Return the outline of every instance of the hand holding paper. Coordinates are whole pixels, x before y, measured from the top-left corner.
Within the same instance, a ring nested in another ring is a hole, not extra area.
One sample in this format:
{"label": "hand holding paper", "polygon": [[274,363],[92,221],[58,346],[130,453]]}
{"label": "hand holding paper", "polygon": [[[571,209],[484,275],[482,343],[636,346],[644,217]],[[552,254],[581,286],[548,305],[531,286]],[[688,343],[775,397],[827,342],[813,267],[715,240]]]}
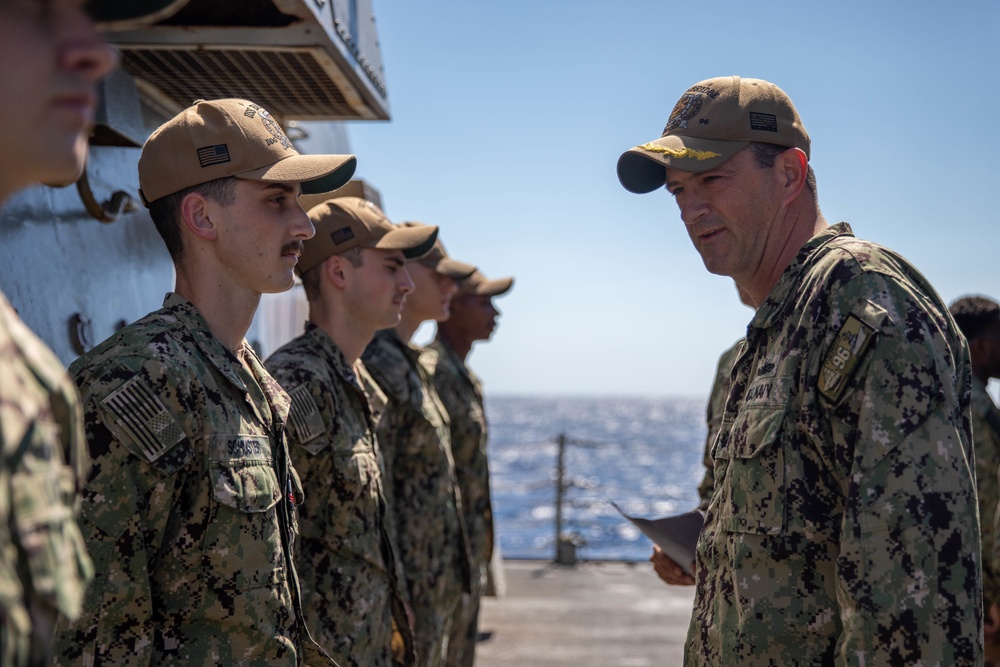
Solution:
{"label": "hand holding paper", "polygon": [[[618,505],[612,502],[613,507],[657,545],[661,553],[655,551],[651,559],[658,574],[666,583],[693,584],[695,552],[697,541],[704,519],[702,513],[696,510],[675,516],[656,519],[633,517],[624,513]],[[670,574],[670,564],[665,561],[672,561],[691,581],[677,580]],[[666,573],[670,578],[664,576]]]}

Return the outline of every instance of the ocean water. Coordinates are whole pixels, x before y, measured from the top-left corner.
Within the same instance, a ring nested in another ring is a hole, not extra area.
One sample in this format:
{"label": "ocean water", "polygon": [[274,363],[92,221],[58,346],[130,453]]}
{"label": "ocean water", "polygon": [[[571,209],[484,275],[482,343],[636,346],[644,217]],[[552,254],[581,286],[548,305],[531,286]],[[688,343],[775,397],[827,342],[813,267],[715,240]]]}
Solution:
{"label": "ocean water", "polygon": [[504,558],[554,559],[555,547],[557,437],[562,433],[568,441],[564,457],[565,479],[570,485],[564,496],[562,532],[576,535],[578,559],[643,561],[649,558],[652,543],[613,509],[612,501],[632,516],[659,517],[688,511],[698,504],[697,486],[703,476],[702,455],[706,430],[704,400],[670,399],[529,398],[488,395],[486,407],[490,426],[489,449],[492,497],[498,538]]}

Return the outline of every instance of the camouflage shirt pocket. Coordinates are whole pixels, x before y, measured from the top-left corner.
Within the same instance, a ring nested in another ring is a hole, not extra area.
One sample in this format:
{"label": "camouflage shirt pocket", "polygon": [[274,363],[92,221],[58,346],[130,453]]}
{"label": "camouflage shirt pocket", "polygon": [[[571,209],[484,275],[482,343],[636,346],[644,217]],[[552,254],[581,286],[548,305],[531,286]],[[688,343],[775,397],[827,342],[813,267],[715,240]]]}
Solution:
{"label": "camouflage shirt pocket", "polygon": [[716,448],[717,457],[728,459],[724,480],[720,481],[718,493],[722,495],[718,511],[720,524],[726,531],[770,535],[781,534],[785,527],[785,466],[781,436],[784,423],[785,409],[772,406],[745,406],[737,416],[731,428],[720,433]]}
{"label": "camouflage shirt pocket", "polygon": [[280,488],[275,471],[269,461],[252,460],[250,461],[237,461],[213,462],[212,467],[213,492],[216,500],[227,506],[240,511],[252,513],[265,512],[273,507],[281,499]]}
{"label": "camouflage shirt pocket", "polygon": [[217,435],[209,438],[210,472],[213,499],[216,503],[207,528],[203,551],[206,573],[213,588],[243,589],[279,583],[285,579],[281,529],[276,506],[282,497],[281,488],[274,466],[268,437],[251,435]]}

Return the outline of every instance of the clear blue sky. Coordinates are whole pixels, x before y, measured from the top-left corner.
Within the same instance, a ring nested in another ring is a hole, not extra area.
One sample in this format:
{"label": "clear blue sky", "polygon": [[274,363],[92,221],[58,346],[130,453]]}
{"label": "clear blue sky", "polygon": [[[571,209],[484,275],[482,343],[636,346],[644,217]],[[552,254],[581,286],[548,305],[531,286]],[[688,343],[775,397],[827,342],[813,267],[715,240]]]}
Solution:
{"label": "clear blue sky", "polygon": [[708,274],[687,237],[676,208],[665,191],[639,196],[624,191],[614,170],[621,151],[657,137],[678,97],[689,85],[708,77],[733,74],[772,80],[791,95],[810,134],[821,206],[829,222],[850,221],[857,235],[897,249],[925,273],[947,302],[969,292],[1000,297],[1000,166],[1000,2],[972,2],[672,2],[668,0],[481,2],[450,0],[377,0],[374,4],[393,116],[389,123],[349,123],[350,147],[359,157],[358,175],[380,190],[389,218],[438,224],[450,254],[479,266],[489,277],[516,276],[515,289],[497,301],[503,313],[493,341],[475,346],[470,362],[492,393],[703,397],[708,392],[718,354],[742,335],[751,312],[739,304],[730,279]]}

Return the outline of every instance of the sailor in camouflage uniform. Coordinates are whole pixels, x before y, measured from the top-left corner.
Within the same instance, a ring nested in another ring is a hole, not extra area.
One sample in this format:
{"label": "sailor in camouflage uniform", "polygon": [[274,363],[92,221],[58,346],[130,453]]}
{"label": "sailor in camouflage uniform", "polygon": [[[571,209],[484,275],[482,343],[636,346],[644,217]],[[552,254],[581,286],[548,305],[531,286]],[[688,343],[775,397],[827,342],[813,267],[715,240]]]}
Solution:
{"label": "sailor in camouflage uniform", "polygon": [[306,242],[296,271],[300,273],[310,307],[305,333],[275,352],[265,365],[292,397],[289,434],[292,458],[305,490],[305,503],[300,506],[299,541],[296,554],[307,624],[317,641],[344,667],[388,667],[394,662],[391,647],[394,623],[402,642],[398,656],[403,664],[413,665],[412,631],[405,606],[405,588],[399,579],[394,545],[386,523],[387,508],[383,491],[381,455],[374,433],[374,422],[387,401],[358,358],[377,330],[398,324],[402,305],[413,286],[404,264],[428,253],[436,240],[437,227],[396,228],[373,203],[354,197],[342,197],[322,203],[308,211],[317,234]]}
{"label": "sailor in camouflage uniform", "polygon": [[716,484],[697,549],[695,605],[685,651],[686,665],[982,665],[983,657],[980,551],[970,420],[969,350],[944,304],[926,280],[897,253],[855,238],[846,222],[828,226],[819,210],[809,158],[809,139],[789,98],[772,83],[722,76],[695,84],[677,103],[661,138],[626,152],[617,163],[620,181],[632,192],[648,192],[666,185],[676,200],[688,233],[710,272],[732,277],[758,306],[734,371],[723,423],[714,451]]}
{"label": "sailor in camouflage uniform", "polygon": [[81,618],[58,636],[59,664],[336,665],[313,641],[303,622],[292,549],[302,491],[287,454],[285,428],[290,401],[243,338],[263,293],[288,290],[303,241],[313,235],[312,224],[296,200],[300,188],[328,191],[345,183],[354,171],[354,156],[299,156],[268,111],[246,100],[199,101],[156,130],[146,143],[139,160],[140,191],[176,265],[176,287],[159,310],[126,327],[70,366],[84,401],[86,431],[92,467],[84,492],[81,524],[97,570]]}
{"label": "sailor in camouflage uniform", "polygon": [[989,379],[1000,379],[1000,304],[984,296],[967,296],[957,300],[948,307],[969,345],[972,371],[972,428],[976,459],[976,468],[981,530],[985,624],[987,643],[1000,644],[1000,573],[998,566],[997,522],[1000,518],[1000,479],[1000,411],[987,391]]}
{"label": "sailor in camouflage uniform", "polygon": [[[86,456],[79,398],[63,367],[49,349],[19,319],[13,307],[0,292],[0,666],[48,665],[54,628],[60,617],[73,619],[80,613],[84,592],[92,570],[76,520],[78,487],[83,481]],[[0,95],[11,102],[5,109],[5,121],[10,129],[0,146],[0,206],[15,192],[38,183],[73,182],[82,171],[87,149],[87,139],[95,110],[93,104],[70,119],[59,101],[68,91],[94,97],[97,83],[115,64],[114,54],[97,35],[90,18],[75,4],[30,0],[23,2],[0,2]]]}
{"label": "sailor in camouflage uniform", "polygon": [[470,590],[470,566],[460,493],[457,487],[451,450],[448,415],[430,381],[437,355],[408,342],[422,321],[448,318],[450,300],[457,289],[457,281],[470,275],[476,268],[447,257],[439,239],[431,253],[407,267],[416,287],[405,302],[400,323],[393,329],[379,331],[363,355],[365,365],[389,400],[378,427],[378,438],[386,462],[386,490],[415,622],[415,636],[418,664],[422,667],[444,667],[451,621],[462,595]]}
{"label": "sailor in camouflage uniform", "polygon": [[436,338],[427,349],[437,352],[438,358],[432,380],[450,419],[450,435],[457,480],[461,495],[469,543],[471,574],[471,592],[463,597],[453,619],[447,657],[448,667],[469,667],[473,665],[478,626],[478,612],[493,551],[494,533],[487,454],[487,425],[480,380],[465,363],[474,341],[489,340],[494,330],[499,312],[493,304],[493,298],[504,294],[512,287],[513,278],[489,280],[481,272],[477,271],[462,282],[450,305],[450,318],[438,323]]}

